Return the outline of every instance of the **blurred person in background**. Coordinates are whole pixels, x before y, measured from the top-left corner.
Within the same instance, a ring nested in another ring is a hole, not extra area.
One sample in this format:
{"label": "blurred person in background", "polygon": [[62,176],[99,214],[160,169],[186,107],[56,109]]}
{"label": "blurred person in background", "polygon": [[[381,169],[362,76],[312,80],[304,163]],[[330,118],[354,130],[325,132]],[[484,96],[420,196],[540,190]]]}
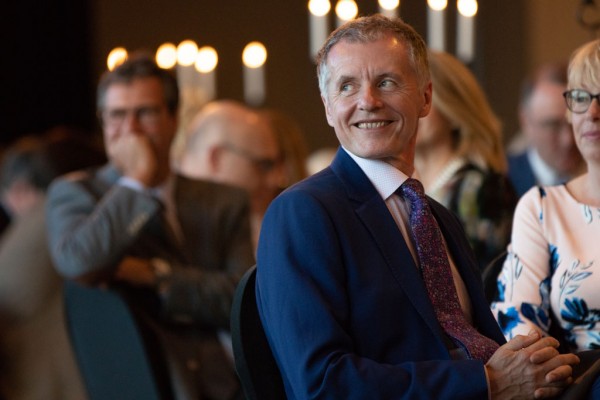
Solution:
{"label": "blurred person in background", "polygon": [[541,66],[529,77],[523,82],[519,110],[520,136],[524,139],[525,148],[517,153],[508,155],[509,177],[519,197],[523,195],[527,190],[536,185],[554,185],[563,183],[585,171],[585,165],[574,140],[571,126],[566,119],[567,109],[562,94],[565,90],[567,85],[567,63],[549,63]]}
{"label": "blurred person in background", "polygon": [[177,163],[179,173],[190,178],[211,180],[245,189],[250,197],[251,208],[252,235],[255,249],[257,243],[263,216],[269,204],[279,192],[288,179],[284,162],[284,153],[279,139],[272,126],[261,113],[233,100],[219,100],[207,104],[193,119],[189,126],[185,137],[182,141]]}
{"label": "blurred person in background", "polygon": [[557,328],[571,351],[600,350],[600,296],[598,290],[600,283],[600,249],[597,244],[600,233],[600,131],[600,107],[598,95],[600,91],[600,39],[583,44],[573,55],[568,72],[568,83],[563,99],[569,111],[567,117],[571,124],[575,143],[586,164],[586,172],[560,185],[538,186],[531,188],[521,198],[516,209],[509,252],[498,280],[499,294],[491,306],[504,334],[508,338],[533,330],[549,335],[551,328]]}
{"label": "blurred person in background", "polygon": [[432,108],[430,114],[420,120],[416,142],[415,166],[427,194],[441,203],[457,215],[462,223],[482,269],[497,255],[504,250],[509,241],[512,217],[517,198],[511,185],[506,176],[506,160],[503,147],[500,123],[491,108],[483,91],[473,75],[464,64],[449,53],[429,51],[429,59],[433,93]]}
{"label": "blurred person in background", "polygon": [[101,164],[106,160],[103,151],[82,138],[81,132],[72,132],[66,128],[57,128],[43,136],[35,135],[24,137],[9,147],[4,158],[0,172],[0,195],[11,216],[11,223],[0,239],[0,354],[0,393],[10,400],[80,400],[87,398],[66,329],[62,288],[63,283],[53,266],[47,246],[44,209],[46,188],[54,178],[70,171]]}
{"label": "blurred person in background", "polygon": [[338,148],[332,147],[324,147],[314,151],[310,153],[307,159],[307,170],[310,176],[324,169],[329,166],[334,158]]}
{"label": "blurred person in background", "polygon": [[280,149],[282,154],[283,172],[281,177],[280,188],[282,190],[307,177],[308,173],[306,165],[308,154],[308,147],[306,143],[305,135],[296,120],[286,113],[274,108],[261,110],[260,112],[270,126],[277,137]]}
{"label": "blurred person in background", "polygon": [[[239,382],[229,358],[226,334],[229,329],[230,311],[234,290],[243,273],[254,263],[250,233],[248,196],[242,189],[178,176],[171,168],[170,149],[178,124],[179,91],[176,79],[169,71],[159,68],[150,54],[131,54],[123,64],[102,76],[98,85],[97,104],[108,162],[97,169],[71,174],[54,181],[48,191],[47,214],[50,249],[56,268],[62,276],[79,284],[106,288],[122,295],[135,315],[140,329],[157,337],[163,347],[149,349],[165,363],[152,363],[151,367],[168,369],[170,381],[160,386],[166,391],[172,389],[175,399],[233,399],[240,394]],[[109,354],[111,362],[119,362],[121,354]]]}

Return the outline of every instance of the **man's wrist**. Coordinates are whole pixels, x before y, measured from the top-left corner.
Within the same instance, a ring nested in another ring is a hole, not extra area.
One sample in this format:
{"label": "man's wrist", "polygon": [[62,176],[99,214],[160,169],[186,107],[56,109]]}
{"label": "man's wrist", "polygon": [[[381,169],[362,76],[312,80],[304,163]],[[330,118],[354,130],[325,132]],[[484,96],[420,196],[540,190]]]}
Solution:
{"label": "man's wrist", "polygon": [[164,294],[168,287],[168,282],[172,274],[172,267],[169,261],[162,258],[151,258],[150,261],[150,265],[153,271],[155,278],[155,286],[157,290],[160,294]]}

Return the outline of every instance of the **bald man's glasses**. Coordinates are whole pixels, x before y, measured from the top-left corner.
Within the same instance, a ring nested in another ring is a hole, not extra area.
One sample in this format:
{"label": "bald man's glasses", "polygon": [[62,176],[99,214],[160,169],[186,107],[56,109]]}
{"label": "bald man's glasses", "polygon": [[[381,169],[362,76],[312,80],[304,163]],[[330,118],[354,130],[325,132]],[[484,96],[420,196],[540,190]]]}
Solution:
{"label": "bald man's glasses", "polygon": [[600,104],[600,94],[596,94],[594,95],[587,91],[580,89],[573,89],[563,93],[564,99],[565,97],[567,107],[571,112],[579,114],[584,113],[588,110],[593,100],[596,99]]}
{"label": "bald man's glasses", "polygon": [[231,152],[248,160],[258,168],[261,172],[266,173],[271,171],[281,163],[281,159],[279,158],[274,159],[265,157],[258,157],[252,154],[246,150],[236,146],[228,142],[222,144],[223,148]]}

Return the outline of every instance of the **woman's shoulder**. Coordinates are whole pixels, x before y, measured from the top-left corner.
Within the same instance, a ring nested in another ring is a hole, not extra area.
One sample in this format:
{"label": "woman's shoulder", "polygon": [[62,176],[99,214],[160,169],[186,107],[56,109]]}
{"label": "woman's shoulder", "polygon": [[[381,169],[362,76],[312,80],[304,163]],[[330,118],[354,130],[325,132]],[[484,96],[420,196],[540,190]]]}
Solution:
{"label": "woman's shoulder", "polygon": [[576,203],[575,199],[571,195],[564,184],[553,186],[534,186],[524,193],[520,200],[520,201],[524,202],[547,203],[559,202],[566,206],[571,203]]}
{"label": "woman's shoulder", "polygon": [[549,210],[554,210],[552,213],[560,211],[560,213],[568,213],[573,209],[577,209],[580,205],[572,196],[564,185],[559,185],[555,186],[534,186],[522,195],[517,204],[517,212],[521,213],[523,209],[527,209],[536,214],[542,212],[546,214]]}

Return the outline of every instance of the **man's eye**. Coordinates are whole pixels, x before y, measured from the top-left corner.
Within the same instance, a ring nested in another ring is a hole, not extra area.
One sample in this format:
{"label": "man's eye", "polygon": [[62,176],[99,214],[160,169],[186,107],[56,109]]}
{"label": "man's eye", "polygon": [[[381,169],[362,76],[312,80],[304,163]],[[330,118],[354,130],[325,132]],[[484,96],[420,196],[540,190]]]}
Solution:
{"label": "man's eye", "polygon": [[391,80],[387,79],[382,81],[381,82],[379,86],[383,88],[386,88],[393,87],[394,82]]}
{"label": "man's eye", "polygon": [[126,110],[122,110],[116,109],[118,110],[112,110],[107,113],[108,118],[114,120],[119,120],[124,118],[127,113],[127,111]]}
{"label": "man's eye", "polygon": [[347,83],[342,85],[341,85],[339,93],[342,95],[346,96],[350,96],[356,93],[357,91],[357,87],[355,84],[351,83]]}
{"label": "man's eye", "polygon": [[141,107],[138,111],[140,119],[141,118],[153,117],[155,114],[156,116],[157,111],[155,108],[151,107]]}

